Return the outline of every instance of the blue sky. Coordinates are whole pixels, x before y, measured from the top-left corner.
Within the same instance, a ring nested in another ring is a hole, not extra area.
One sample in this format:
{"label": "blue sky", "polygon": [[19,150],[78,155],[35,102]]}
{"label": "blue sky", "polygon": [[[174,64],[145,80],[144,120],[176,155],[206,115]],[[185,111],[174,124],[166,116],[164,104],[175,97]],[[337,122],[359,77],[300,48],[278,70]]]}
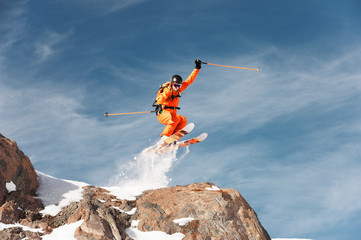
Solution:
{"label": "blue sky", "polygon": [[195,182],[212,182],[220,187],[237,189],[256,211],[263,225],[272,237],[293,237],[318,239],[360,239],[361,233],[361,174],[361,104],[361,2],[356,0],[334,1],[259,0],[199,1],[100,0],[14,1],[0,1],[0,133],[16,141],[38,170],[56,177],[81,181],[97,185],[107,184],[110,177],[117,174],[117,167],[130,161],[136,154],[156,141],[163,128],[152,114],[105,118],[104,112],[150,111],[157,87],[176,73],[186,77],[193,70],[195,58],[211,63],[247,67],[262,67],[261,72],[234,69],[203,65],[195,82],[182,95],[180,112],[196,125],[194,135],[204,131],[210,134],[206,142],[192,146],[188,155],[178,163],[169,174],[172,179],[171,185],[187,184]]}

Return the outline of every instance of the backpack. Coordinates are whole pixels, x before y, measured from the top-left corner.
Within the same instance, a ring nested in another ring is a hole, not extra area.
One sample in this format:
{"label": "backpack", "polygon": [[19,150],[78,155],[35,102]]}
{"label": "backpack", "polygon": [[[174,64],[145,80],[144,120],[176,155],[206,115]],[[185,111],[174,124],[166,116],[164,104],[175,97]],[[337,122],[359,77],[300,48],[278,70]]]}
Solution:
{"label": "backpack", "polygon": [[[156,94],[156,99],[157,99],[160,94],[163,93],[164,89],[169,87],[171,86],[171,82],[166,82],[162,84],[158,90]],[[179,94],[175,96],[173,94],[172,96],[172,100],[177,97],[182,97]],[[155,101],[154,101],[152,106],[155,107],[156,107],[156,102],[158,100],[155,100]],[[177,109],[181,109],[179,108],[177,107]]]}

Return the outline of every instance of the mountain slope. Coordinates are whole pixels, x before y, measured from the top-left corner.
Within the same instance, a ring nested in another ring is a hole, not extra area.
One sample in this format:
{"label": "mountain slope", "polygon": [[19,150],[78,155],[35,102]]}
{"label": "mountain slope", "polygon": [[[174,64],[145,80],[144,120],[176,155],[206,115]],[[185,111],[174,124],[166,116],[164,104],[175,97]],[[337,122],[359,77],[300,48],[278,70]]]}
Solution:
{"label": "mountain slope", "polygon": [[[29,161],[19,168],[27,167],[28,171],[23,171],[8,178],[1,172],[1,191],[3,196],[0,208],[0,239],[21,239],[25,237],[29,239],[64,239],[65,233],[68,239],[94,239],[104,240],[108,239],[137,240],[155,239],[160,240],[216,240],[231,239],[254,240],[270,240],[270,237],[259,221],[256,214],[239,192],[232,189],[222,189],[211,183],[196,183],[184,186],[167,187],[146,191],[133,198],[123,199],[125,188],[101,188],[74,181],[57,179],[35,171]],[[0,135],[1,139],[0,155],[1,166],[3,170],[12,164],[14,154],[22,152],[14,146],[14,142]],[[18,187],[24,185],[33,174],[38,175],[38,181],[31,178],[33,186],[40,185],[37,191],[38,196],[34,197],[34,191],[26,191]]]}

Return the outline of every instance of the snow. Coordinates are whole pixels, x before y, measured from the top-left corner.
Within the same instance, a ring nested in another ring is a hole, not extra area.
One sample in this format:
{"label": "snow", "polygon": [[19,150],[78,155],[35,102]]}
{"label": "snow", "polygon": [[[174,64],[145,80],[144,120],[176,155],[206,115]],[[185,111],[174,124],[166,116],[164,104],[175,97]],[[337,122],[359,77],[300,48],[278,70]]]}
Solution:
{"label": "snow", "polygon": [[135,214],[135,213],[137,209],[136,207],[131,210],[127,212],[125,212],[126,214],[131,215]]}
{"label": "snow", "polygon": [[[53,177],[37,171],[39,186],[37,190],[38,198],[44,203],[45,209],[40,212],[44,215],[48,214],[54,216],[61,211],[61,209],[67,206],[71,203],[76,201],[80,201],[82,197],[82,187],[88,185],[84,183],[74,181],[58,179]],[[81,222],[71,224],[67,225],[57,228],[49,235],[44,235],[43,239],[53,240],[74,239],[74,233],[76,228],[80,226]],[[34,229],[18,224],[8,224],[0,223],[0,231],[6,228],[19,227],[23,228],[24,231],[43,232],[41,229]],[[14,183],[10,182],[5,184],[8,192],[15,191],[16,187]]]}
{"label": "snow", "polygon": [[221,189],[215,186],[212,186],[212,188],[208,188],[210,187],[205,188],[206,190],[215,191],[220,191]]}
{"label": "snow", "polygon": [[125,213],[129,215],[134,215],[136,211],[137,208],[133,208],[133,209],[129,211],[125,211],[121,209],[118,207],[114,207],[112,208],[116,209],[121,212]]}
{"label": "snow", "polygon": [[180,218],[182,219],[177,219],[173,220],[173,222],[178,224],[180,226],[184,226],[188,224],[190,222],[196,219],[192,218]]}
{"label": "snow", "polygon": [[182,240],[185,236],[184,234],[180,233],[175,233],[171,235],[164,233],[166,232],[157,231],[143,232],[139,230],[138,231],[137,225],[138,227],[139,220],[135,221],[132,221],[132,223],[131,227],[126,229],[127,234],[132,238],[135,240]]}
{"label": "snow", "polygon": [[3,229],[18,227],[22,228],[24,231],[37,232],[44,232],[40,229],[33,229],[26,226],[21,225],[17,223],[18,224],[9,224],[1,223],[0,221],[0,231],[5,230]]}
{"label": "snow", "polygon": [[143,150],[141,153],[134,157],[134,159],[125,164],[122,161],[119,165],[118,174],[111,179],[111,187],[103,187],[108,190],[110,190],[112,194],[121,199],[133,200],[144,191],[146,190],[163,188],[168,186],[171,180],[168,178],[167,174],[171,171],[174,164],[182,159],[188,154],[189,150],[184,152],[178,159],[177,156],[177,148],[173,149],[173,150],[160,155],[147,151],[148,149]]}
{"label": "snow", "polygon": [[13,192],[11,191],[16,191],[16,186],[13,182],[13,181],[6,183],[6,188],[8,193]]}
{"label": "snow", "polygon": [[88,184],[81,182],[59,179],[53,177],[37,171],[38,179],[39,183],[39,187],[37,191],[38,197],[43,203],[46,208],[40,212],[44,215],[48,214],[54,216],[59,213],[62,209],[70,204],[70,203],[79,201],[82,199],[82,195],[83,187],[88,185]]}
{"label": "snow", "polygon": [[52,233],[48,235],[45,235],[41,238],[44,240],[65,240],[63,239],[70,240],[76,240],[74,237],[75,232],[78,227],[83,223],[83,220],[80,220],[80,221],[62,226],[55,229],[53,229]]}

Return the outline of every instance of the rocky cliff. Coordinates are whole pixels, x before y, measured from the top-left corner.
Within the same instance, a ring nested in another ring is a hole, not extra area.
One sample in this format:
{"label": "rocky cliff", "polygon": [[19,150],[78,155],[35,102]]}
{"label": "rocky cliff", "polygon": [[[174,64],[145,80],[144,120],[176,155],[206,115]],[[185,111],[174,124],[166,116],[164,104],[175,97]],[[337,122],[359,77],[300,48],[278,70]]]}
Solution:
{"label": "rocky cliff", "polygon": [[3,203],[4,198],[7,194],[6,185],[14,187],[16,186],[16,190],[26,195],[34,195],[35,192],[38,186],[37,176],[33,167],[28,157],[21,151],[19,149],[16,143],[0,134],[0,203]]}
{"label": "rocky cliff", "polygon": [[119,199],[103,188],[88,186],[83,187],[82,197],[80,201],[73,202],[64,208],[55,216],[44,215],[40,212],[45,208],[41,201],[35,196],[38,183],[36,173],[29,159],[18,148],[15,142],[0,135],[0,223],[0,239],[41,239],[65,224],[79,223],[73,236],[79,240],[100,240],[115,239],[120,240],[141,239],[138,234],[157,231],[186,240],[226,240],[230,239],[245,240],[270,240],[269,236],[259,221],[256,214],[239,192],[232,189],[221,189],[210,183],[198,183],[185,186],[178,186],[146,191],[134,200]]}

